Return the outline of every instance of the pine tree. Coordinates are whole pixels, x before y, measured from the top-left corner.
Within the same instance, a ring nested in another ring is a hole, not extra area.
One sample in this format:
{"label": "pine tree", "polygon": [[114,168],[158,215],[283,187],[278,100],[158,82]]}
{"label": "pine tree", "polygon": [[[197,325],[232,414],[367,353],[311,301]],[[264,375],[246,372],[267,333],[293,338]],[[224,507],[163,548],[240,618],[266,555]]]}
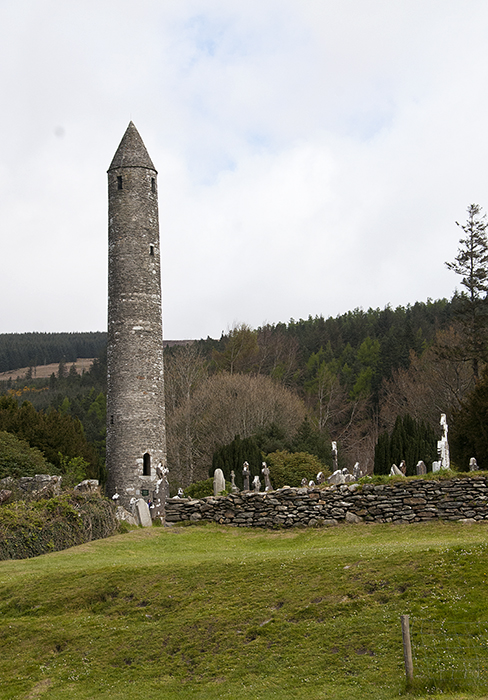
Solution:
{"label": "pine tree", "polygon": [[486,215],[482,213],[482,208],[476,204],[470,204],[467,209],[468,215],[466,223],[462,225],[456,222],[465,233],[465,238],[460,239],[460,247],[454,262],[446,262],[447,267],[463,277],[461,283],[467,291],[456,297],[458,314],[466,335],[466,350],[472,365],[474,377],[478,379],[480,361],[485,361],[487,356],[488,318],[487,296],[488,288],[488,248]]}

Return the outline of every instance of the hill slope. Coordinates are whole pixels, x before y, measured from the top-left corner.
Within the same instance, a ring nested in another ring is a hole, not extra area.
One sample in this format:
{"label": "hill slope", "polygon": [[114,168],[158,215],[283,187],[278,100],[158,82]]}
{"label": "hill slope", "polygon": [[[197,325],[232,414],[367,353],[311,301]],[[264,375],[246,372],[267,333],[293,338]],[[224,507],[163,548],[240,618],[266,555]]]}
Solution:
{"label": "hill slope", "polygon": [[[264,532],[208,527],[140,530],[34,559],[0,563],[0,698],[77,698],[210,700],[215,698],[296,700],[376,698],[382,700],[398,697],[405,685],[399,615],[407,613],[414,617],[412,629],[414,652],[419,646],[417,618],[477,625],[488,623],[486,595],[486,526],[438,523],[419,526],[363,525],[321,530]],[[450,678],[436,679],[422,667],[422,655],[415,660],[417,676],[433,698],[432,683],[445,690]],[[460,679],[462,694],[442,692],[442,698],[480,698],[476,692],[463,692],[473,678]],[[453,668],[467,658],[465,649],[450,661]],[[440,638],[444,653],[448,647],[447,634]],[[486,678],[474,678],[475,684],[486,684]],[[441,665],[447,659],[434,655]]]}

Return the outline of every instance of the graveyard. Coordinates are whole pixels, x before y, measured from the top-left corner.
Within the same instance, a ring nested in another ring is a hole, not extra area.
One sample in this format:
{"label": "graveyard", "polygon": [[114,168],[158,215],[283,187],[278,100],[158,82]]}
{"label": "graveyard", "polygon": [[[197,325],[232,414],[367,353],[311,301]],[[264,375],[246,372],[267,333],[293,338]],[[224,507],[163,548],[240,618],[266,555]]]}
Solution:
{"label": "graveyard", "polygon": [[[386,700],[406,694],[400,616],[410,615],[415,682],[406,697],[472,700],[486,696],[487,599],[486,524],[438,521],[407,524],[368,522],[335,526],[268,530],[222,526],[217,523],[143,528],[32,559],[0,562],[0,618],[2,622],[0,665],[0,698],[108,698],[112,700],[149,698],[214,700],[218,698],[299,700],[375,698]],[[436,628],[435,635],[421,638],[426,619]]]}

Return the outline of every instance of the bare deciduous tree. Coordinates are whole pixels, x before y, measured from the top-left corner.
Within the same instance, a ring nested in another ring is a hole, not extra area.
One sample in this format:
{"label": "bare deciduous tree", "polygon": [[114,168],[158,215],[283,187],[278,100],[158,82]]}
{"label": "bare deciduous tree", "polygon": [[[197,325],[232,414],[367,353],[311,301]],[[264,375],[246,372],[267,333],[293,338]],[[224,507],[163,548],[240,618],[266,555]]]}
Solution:
{"label": "bare deciduous tree", "polygon": [[204,380],[191,395],[189,402],[180,406],[167,420],[172,424],[167,428],[172,440],[168,444],[168,468],[177,472],[179,481],[184,485],[207,477],[213,454],[217,447],[230,443],[238,433],[242,439],[248,437],[260,430],[274,424],[281,428],[288,435],[292,436],[303,421],[306,411],[303,401],[290,391],[267,377],[221,372]]}

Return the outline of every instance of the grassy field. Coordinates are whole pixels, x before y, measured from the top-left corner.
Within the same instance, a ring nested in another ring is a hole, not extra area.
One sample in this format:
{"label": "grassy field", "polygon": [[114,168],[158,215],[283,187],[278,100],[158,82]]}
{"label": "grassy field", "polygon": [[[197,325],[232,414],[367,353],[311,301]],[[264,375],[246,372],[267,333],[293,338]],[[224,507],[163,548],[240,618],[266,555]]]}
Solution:
{"label": "grassy field", "polygon": [[[222,699],[337,700],[390,700],[406,693],[400,622],[400,614],[411,614],[414,650],[418,647],[419,619],[461,625],[472,637],[473,623],[488,623],[487,526],[482,524],[434,523],[414,525],[363,525],[311,530],[260,531],[209,526],[142,529],[30,560],[0,562],[0,698],[148,700],[152,698],[206,700]],[[460,649],[449,652],[449,633],[427,657],[439,658],[440,676],[435,665],[422,674],[406,697],[466,700],[485,697],[488,643],[480,633],[475,638],[482,676],[450,679],[449,668],[464,665],[468,637],[458,637]]]}

